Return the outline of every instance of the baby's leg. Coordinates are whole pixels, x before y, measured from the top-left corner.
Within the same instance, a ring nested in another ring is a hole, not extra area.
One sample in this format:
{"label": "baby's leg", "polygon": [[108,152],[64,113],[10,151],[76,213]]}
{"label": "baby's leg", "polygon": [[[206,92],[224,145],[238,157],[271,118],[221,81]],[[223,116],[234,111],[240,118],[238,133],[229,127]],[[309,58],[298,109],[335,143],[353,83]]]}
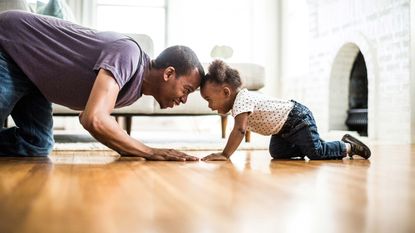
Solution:
{"label": "baby's leg", "polygon": [[314,119],[310,113],[295,127],[297,128],[288,134],[282,136],[285,140],[295,145],[300,150],[302,155],[306,155],[309,159],[313,160],[330,159],[341,159],[346,156],[346,146],[344,142],[338,141],[326,142],[321,139],[316,126]]}
{"label": "baby's leg", "polygon": [[277,135],[272,135],[270,142],[269,148],[269,152],[271,156],[275,159],[291,159],[296,157],[300,157],[302,158],[305,157],[301,155],[301,152],[298,147],[293,144],[290,143],[282,138],[281,136]]}
{"label": "baby's leg", "polygon": [[346,156],[346,144],[341,141],[326,142],[321,139],[317,129],[316,123],[312,113],[307,107],[296,102],[288,117],[287,122],[286,122],[278,135],[287,143],[285,144],[294,145],[301,152],[297,153],[306,156],[310,159],[340,159]]}

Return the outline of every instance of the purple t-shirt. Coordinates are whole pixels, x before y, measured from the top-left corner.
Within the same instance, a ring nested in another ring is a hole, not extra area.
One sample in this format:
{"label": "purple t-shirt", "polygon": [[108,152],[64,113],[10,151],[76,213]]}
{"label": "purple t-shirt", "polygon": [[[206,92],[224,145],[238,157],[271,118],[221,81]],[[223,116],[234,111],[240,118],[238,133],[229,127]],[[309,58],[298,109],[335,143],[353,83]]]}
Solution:
{"label": "purple t-shirt", "polygon": [[88,99],[97,74],[100,68],[108,70],[112,73],[120,88],[115,107],[120,107],[130,105],[140,97],[144,71],[149,65],[149,58],[133,40],[123,35],[113,32],[101,32],[80,26],[67,21],[51,17],[39,15],[21,11],[9,11],[0,14],[0,46],[9,55],[49,101],[79,110],[84,109]]}

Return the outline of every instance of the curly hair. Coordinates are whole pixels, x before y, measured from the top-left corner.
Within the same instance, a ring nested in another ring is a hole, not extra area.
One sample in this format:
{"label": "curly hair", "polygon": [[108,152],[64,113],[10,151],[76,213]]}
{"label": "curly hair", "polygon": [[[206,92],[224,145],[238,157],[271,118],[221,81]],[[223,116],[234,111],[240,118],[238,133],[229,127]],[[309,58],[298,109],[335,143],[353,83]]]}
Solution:
{"label": "curly hair", "polygon": [[205,74],[203,67],[198,59],[198,58],[194,51],[188,47],[179,45],[175,45],[177,46],[172,46],[167,48],[163,51],[160,54],[156,59],[152,61],[152,66],[157,69],[164,69],[170,66],[175,67],[177,76],[186,75],[195,68],[197,68],[200,75],[203,78]]}
{"label": "curly hair", "polygon": [[237,89],[241,87],[242,83],[239,72],[235,69],[232,68],[223,61],[221,60],[215,60],[209,65],[208,72],[203,79],[202,77],[201,88],[205,87],[206,82],[212,82],[218,84],[227,84],[231,86],[232,88]]}

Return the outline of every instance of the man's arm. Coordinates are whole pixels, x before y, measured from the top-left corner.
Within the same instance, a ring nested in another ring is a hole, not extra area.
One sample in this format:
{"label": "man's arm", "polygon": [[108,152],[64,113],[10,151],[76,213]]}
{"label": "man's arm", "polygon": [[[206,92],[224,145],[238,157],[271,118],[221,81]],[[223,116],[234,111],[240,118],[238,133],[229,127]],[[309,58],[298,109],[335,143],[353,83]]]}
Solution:
{"label": "man's arm", "polygon": [[87,130],[99,141],[122,155],[136,156],[143,157],[150,160],[199,160],[196,157],[190,156],[178,151],[170,149],[159,149],[149,147],[131,137],[124,131],[110,114],[113,111],[120,88],[113,77],[111,72],[104,69],[100,69],[90,95],[84,111],[80,115],[80,121],[84,128]]}

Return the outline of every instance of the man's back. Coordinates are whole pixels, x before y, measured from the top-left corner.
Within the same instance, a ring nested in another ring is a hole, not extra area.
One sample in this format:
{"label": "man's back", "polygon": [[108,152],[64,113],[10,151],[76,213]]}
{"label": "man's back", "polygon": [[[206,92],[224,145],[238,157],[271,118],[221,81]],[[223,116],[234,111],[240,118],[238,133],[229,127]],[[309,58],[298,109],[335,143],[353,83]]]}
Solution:
{"label": "man's back", "polygon": [[[67,106],[76,109],[83,109],[87,101],[98,70],[102,68],[109,70],[112,74],[121,88],[125,86],[132,90],[122,92],[124,96],[119,96],[116,107],[133,103],[141,94],[141,88],[142,72],[149,59],[134,42],[121,34],[110,32],[100,32],[62,20],[19,11],[9,11],[0,14],[0,46],[9,55],[49,101]],[[140,60],[142,64],[138,67]]]}

